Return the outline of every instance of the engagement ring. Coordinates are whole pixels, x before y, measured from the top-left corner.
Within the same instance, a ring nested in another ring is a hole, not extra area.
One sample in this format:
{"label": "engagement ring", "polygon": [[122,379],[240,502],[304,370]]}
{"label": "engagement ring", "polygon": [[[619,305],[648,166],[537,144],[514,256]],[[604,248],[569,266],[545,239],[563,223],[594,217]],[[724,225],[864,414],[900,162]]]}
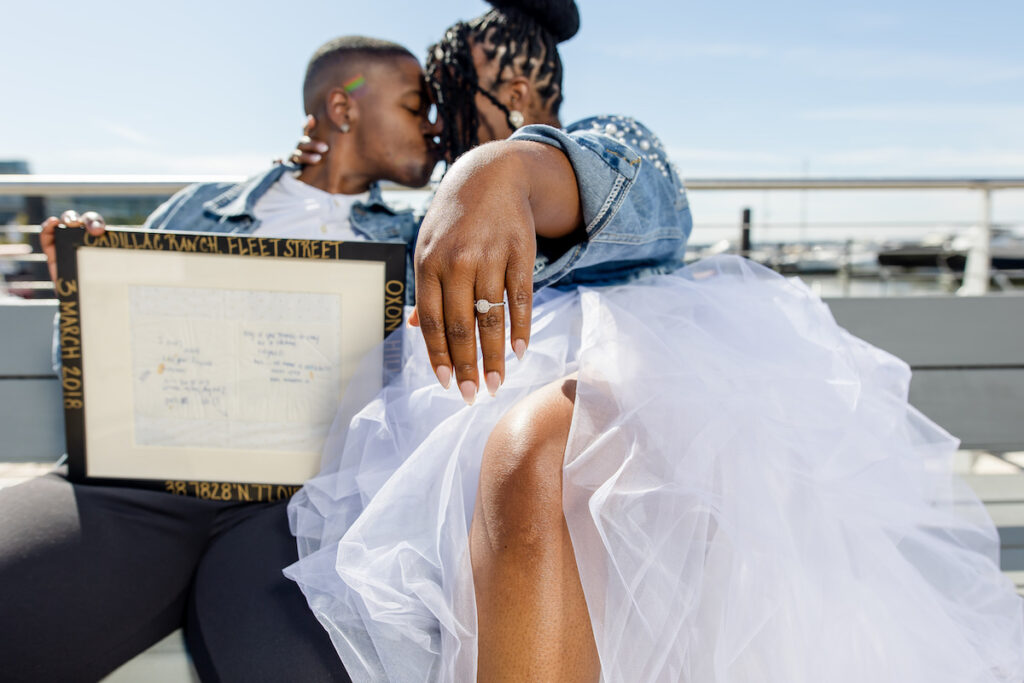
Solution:
{"label": "engagement ring", "polygon": [[475,302],[476,311],[481,314],[487,314],[491,308],[502,306],[504,305],[504,301],[498,302],[490,302],[485,299],[480,299]]}

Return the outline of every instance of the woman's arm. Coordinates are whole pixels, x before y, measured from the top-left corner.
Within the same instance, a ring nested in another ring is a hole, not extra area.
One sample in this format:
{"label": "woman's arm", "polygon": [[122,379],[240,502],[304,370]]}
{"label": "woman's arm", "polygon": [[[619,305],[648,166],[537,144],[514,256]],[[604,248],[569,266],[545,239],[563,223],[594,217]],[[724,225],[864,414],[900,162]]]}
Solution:
{"label": "woman's arm", "polygon": [[464,399],[471,404],[479,388],[476,341],[478,327],[486,386],[493,395],[504,378],[505,307],[495,307],[484,313],[476,311],[475,301],[501,302],[507,293],[513,352],[521,359],[529,342],[537,236],[555,239],[569,234],[581,227],[583,218],[576,176],[566,155],[555,147],[532,141],[508,140],[485,144],[460,157],[443,179],[424,219],[415,250],[417,306],[412,322],[422,328],[430,361],[440,382],[447,387],[453,374]]}

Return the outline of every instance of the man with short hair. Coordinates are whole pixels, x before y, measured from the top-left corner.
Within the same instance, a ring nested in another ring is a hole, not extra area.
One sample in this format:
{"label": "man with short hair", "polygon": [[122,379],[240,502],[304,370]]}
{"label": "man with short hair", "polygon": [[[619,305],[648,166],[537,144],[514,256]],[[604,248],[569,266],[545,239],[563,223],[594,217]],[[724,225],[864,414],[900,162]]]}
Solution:
{"label": "man with short hair", "polygon": [[[158,208],[145,222],[144,228],[317,239],[400,241],[406,244],[408,257],[407,280],[412,283],[411,252],[419,222],[411,211],[396,211],[383,202],[377,181],[385,180],[412,187],[426,186],[441,154],[435,139],[440,133],[440,123],[431,123],[427,116],[431,103],[419,62],[405,47],[388,41],[360,36],[345,36],[328,41],[315,52],[307,67],[303,88],[304,109],[316,123],[310,134],[325,143],[326,155],[305,167],[279,163],[241,183],[199,183],[183,189]],[[53,280],[56,275],[53,233],[61,221],[52,217],[43,223],[41,240]],[[79,217],[67,211],[63,220],[98,233],[104,229],[103,218],[91,211]],[[412,303],[412,287],[407,287],[407,302]]]}
{"label": "man with short hair", "polygon": [[[266,504],[202,500],[143,489],[73,484],[56,473],[0,491],[0,629],[4,681],[54,681],[97,680],[182,625],[194,663],[203,681],[349,681],[328,636],[310,611],[298,587],[282,575],[282,569],[297,560],[295,541],[288,529],[285,499]],[[276,236],[405,241],[410,251],[418,222],[410,212],[395,212],[382,202],[376,181],[387,180],[413,186],[425,185],[437,160],[437,126],[428,120],[429,100],[419,62],[403,46],[376,39],[346,36],[326,43],[311,58],[303,87],[306,112],[317,117],[316,136],[331,146],[320,164],[303,170],[280,164],[240,184],[211,183],[188,186],[159,208],[145,223],[150,228]],[[44,222],[42,240],[54,276],[54,233],[59,219]],[[81,223],[93,233],[103,230],[103,219],[95,213],[82,215]]]}

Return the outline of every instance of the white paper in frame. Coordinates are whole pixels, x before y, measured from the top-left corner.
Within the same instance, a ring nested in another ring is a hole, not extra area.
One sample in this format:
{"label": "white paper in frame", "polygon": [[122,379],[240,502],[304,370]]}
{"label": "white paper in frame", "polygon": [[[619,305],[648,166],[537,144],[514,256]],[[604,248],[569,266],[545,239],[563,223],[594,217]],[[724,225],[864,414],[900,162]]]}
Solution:
{"label": "white paper in frame", "polygon": [[[394,290],[404,282],[404,248],[401,244],[324,243],[310,250],[308,240],[287,240],[160,233],[112,233],[103,243],[71,230],[58,232],[60,242],[73,241],[61,233],[73,233],[77,244],[60,246],[62,315],[61,337],[72,478],[130,483],[147,482],[176,493],[221,499],[272,499],[289,493],[318,470],[323,444],[342,394],[354,374],[383,378],[383,331],[395,326]],[[206,253],[169,249],[202,238]],[[366,401],[381,385],[359,385]],[[403,274],[397,275],[396,256]]]}

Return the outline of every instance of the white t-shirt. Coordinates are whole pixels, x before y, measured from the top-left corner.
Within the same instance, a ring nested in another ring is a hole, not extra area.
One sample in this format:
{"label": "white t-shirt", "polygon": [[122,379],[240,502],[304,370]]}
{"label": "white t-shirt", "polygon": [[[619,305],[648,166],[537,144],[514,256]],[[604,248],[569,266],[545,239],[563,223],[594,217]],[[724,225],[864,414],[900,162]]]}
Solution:
{"label": "white t-shirt", "polygon": [[321,190],[303,182],[290,173],[284,173],[256,203],[253,210],[254,217],[261,223],[251,235],[265,237],[352,240],[364,240],[364,237],[354,232],[350,225],[350,210],[355,201],[367,201],[368,193],[354,195],[334,194]]}

